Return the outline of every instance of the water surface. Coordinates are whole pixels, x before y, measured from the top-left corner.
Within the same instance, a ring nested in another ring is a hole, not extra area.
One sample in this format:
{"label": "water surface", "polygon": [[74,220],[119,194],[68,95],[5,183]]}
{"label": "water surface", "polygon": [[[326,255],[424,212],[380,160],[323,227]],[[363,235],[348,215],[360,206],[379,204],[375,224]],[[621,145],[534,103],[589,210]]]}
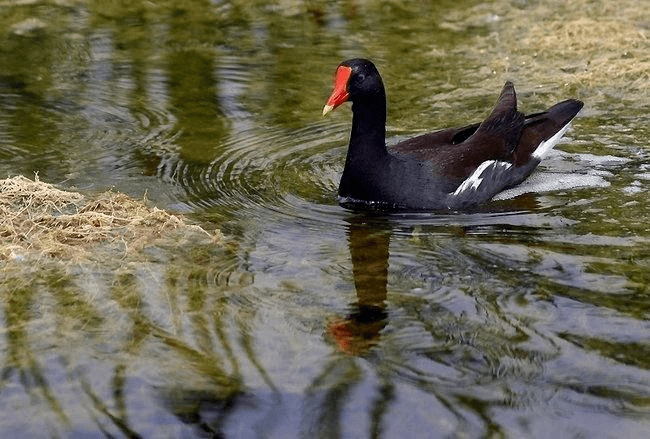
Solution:
{"label": "water surface", "polygon": [[[221,229],[228,239],[224,246],[198,239],[171,241],[143,249],[141,260],[43,261],[29,268],[17,261],[1,261],[0,432],[1,437],[216,437],[235,438],[342,437],[644,437],[650,428],[649,245],[647,189],[650,177],[647,12],[629,1],[614,8],[607,3],[494,1],[464,2],[126,2],[4,2],[0,21],[0,172],[33,176],[88,195],[111,188],[188,216],[208,230]],[[521,110],[534,113],[568,96],[586,101],[566,138],[522,187],[503,194],[481,211],[467,214],[372,214],[349,211],[337,204],[336,193],[345,155],[351,114],[344,106],[326,119],[319,117],[338,62],[357,55],[375,59],[388,88],[390,142],[438,128],[471,123],[485,116],[507,78],[516,82]]]}

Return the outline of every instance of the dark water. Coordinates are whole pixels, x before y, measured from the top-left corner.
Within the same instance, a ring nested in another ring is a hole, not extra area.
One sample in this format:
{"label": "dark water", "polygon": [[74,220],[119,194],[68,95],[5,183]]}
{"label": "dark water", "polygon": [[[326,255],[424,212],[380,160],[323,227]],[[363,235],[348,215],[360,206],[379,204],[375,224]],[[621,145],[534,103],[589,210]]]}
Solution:
{"label": "dark water", "polygon": [[[250,2],[5,2],[0,5],[0,172],[7,176],[21,174],[89,194],[112,188],[188,215],[207,229],[221,229],[229,240],[225,247],[196,242],[150,248],[140,263],[76,264],[72,269],[50,264],[24,271],[4,260],[0,318],[0,437],[222,437],[226,438],[581,437],[645,438],[650,430],[650,284],[648,184],[650,180],[648,54],[649,13],[625,2],[611,11],[602,3],[497,1],[491,2],[312,1]],[[521,189],[503,194],[481,213],[441,215],[427,214],[374,215],[354,213],[337,205],[336,192],[346,150],[351,113],[345,107],[323,120],[320,115],[337,63],[355,55],[375,59],[388,87],[390,141],[442,127],[470,123],[484,117],[506,78],[516,82],[522,111],[534,112],[570,96],[587,103],[565,140]]]}

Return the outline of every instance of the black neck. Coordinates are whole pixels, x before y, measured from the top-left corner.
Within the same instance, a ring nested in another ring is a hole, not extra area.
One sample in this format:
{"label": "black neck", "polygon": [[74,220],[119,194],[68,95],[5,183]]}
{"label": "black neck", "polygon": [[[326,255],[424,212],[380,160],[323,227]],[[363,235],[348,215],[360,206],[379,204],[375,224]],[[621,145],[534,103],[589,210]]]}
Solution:
{"label": "black neck", "polygon": [[385,127],[386,123],[386,105],[385,96],[383,91],[373,96],[373,99],[354,101],[352,107],[353,117],[350,141],[348,152],[348,160],[366,159],[384,156],[388,154],[385,143],[386,131]]}
{"label": "black neck", "polygon": [[383,176],[387,173],[385,167],[390,161],[385,141],[386,103],[383,88],[378,92],[374,93],[369,99],[355,99],[352,106],[353,116],[352,128],[345,166],[339,187],[339,196],[363,200],[375,200],[381,192],[380,188]]}

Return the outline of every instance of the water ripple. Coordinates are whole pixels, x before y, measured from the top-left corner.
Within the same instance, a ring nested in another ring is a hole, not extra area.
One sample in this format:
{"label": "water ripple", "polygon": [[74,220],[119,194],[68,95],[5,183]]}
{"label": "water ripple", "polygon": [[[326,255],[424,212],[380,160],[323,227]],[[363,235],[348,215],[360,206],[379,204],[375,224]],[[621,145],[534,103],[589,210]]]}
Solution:
{"label": "water ripple", "polygon": [[187,162],[178,157],[170,157],[162,162],[159,172],[163,178],[174,180],[187,192],[187,203],[194,209],[218,210],[232,213],[244,210],[261,218],[268,214],[336,223],[341,219],[341,211],[336,200],[338,181],[342,168],[342,158],[345,152],[340,145],[344,142],[338,135],[332,136],[332,130],[338,131],[336,126],[315,124],[288,134],[281,130],[251,130],[232,137],[222,145],[222,152],[208,164]]}

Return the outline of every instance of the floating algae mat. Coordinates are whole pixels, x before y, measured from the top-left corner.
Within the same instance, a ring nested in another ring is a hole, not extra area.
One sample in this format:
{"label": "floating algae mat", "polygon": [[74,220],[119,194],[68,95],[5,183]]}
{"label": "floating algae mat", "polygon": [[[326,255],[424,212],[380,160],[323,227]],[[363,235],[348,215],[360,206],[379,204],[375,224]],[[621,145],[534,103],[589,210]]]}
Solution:
{"label": "floating algae mat", "polygon": [[106,262],[106,249],[118,256],[117,260],[133,262],[144,247],[155,242],[159,244],[192,237],[196,240],[215,244],[220,243],[222,239],[220,232],[210,233],[196,225],[190,224],[184,218],[154,207],[147,206],[145,202],[136,200],[121,193],[109,191],[90,198],[76,192],[64,191],[41,181],[37,177],[32,181],[22,175],[0,181],[0,261],[5,264],[13,262],[20,263],[36,259],[43,263],[55,260],[61,263],[80,263],[100,260]]}

